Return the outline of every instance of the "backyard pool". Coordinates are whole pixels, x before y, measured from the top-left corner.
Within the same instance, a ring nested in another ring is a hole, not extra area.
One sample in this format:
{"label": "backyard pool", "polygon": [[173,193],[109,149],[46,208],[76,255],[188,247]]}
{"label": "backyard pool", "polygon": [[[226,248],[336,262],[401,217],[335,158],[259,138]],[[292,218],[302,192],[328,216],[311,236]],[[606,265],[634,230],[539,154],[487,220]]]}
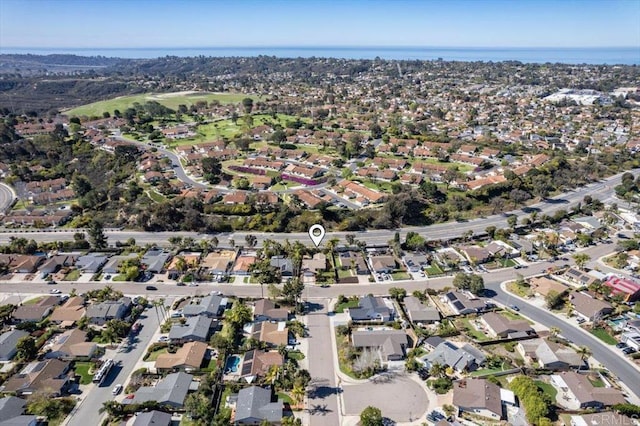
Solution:
{"label": "backyard pool", "polygon": [[225,369],[225,373],[233,372],[233,373],[237,372],[241,359],[238,355],[234,355],[230,357],[229,357],[227,361]]}

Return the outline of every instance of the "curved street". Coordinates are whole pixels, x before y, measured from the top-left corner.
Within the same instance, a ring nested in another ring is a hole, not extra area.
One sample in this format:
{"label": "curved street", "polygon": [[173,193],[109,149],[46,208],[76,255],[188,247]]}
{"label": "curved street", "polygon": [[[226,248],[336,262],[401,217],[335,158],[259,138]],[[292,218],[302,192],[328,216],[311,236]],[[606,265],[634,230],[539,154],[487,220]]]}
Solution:
{"label": "curved street", "polygon": [[0,212],[4,212],[11,207],[16,197],[14,192],[12,188],[4,183],[0,183]]}

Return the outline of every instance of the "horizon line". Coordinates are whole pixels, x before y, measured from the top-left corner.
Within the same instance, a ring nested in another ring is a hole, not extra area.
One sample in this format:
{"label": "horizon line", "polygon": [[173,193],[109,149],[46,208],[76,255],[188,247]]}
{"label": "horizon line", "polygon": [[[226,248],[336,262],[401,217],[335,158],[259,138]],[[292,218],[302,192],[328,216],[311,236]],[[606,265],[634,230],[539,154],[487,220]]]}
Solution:
{"label": "horizon line", "polygon": [[453,46],[441,45],[333,45],[236,45],[232,46],[228,45],[226,46],[145,46],[133,47],[129,46],[125,47],[115,46],[95,46],[91,47],[81,46],[65,46],[61,47],[47,46],[8,46],[0,47],[0,51],[7,49],[20,49],[27,50],[31,49],[40,50],[50,49],[57,50],[71,49],[78,50],[129,50],[178,49],[182,50],[191,49],[640,49],[640,46],[627,45],[593,46],[467,46],[457,45]]}

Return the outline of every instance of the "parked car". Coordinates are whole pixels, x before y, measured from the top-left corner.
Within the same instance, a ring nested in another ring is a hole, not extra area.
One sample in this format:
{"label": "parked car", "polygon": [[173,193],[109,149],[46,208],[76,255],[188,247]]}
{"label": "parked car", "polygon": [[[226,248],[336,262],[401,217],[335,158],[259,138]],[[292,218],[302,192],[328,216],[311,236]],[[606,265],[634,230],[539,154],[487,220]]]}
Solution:
{"label": "parked car", "polygon": [[629,355],[633,353],[637,352],[636,349],[635,349],[631,347],[627,347],[627,348],[622,349],[622,351],[625,355]]}
{"label": "parked car", "polygon": [[147,291],[148,290],[149,291],[153,291],[157,290],[157,287],[149,285],[145,287]]}
{"label": "parked car", "polygon": [[59,294],[62,292],[58,289],[52,289],[48,292],[51,294]]}
{"label": "parked car", "polygon": [[616,344],[616,348],[623,349],[629,346],[624,342],[620,342]]}
{"label": "parked car", "polygon": [[49,282],[46,284],[50,285],[54,285],[58,283],[56,281],[52,279],[53,280],[47,281]]}
{"label": "parked car", "polygon": [[123,389],[123,385],[122,384],[118,384],[113,388],[112,393],[114,396],[119,394],[122,390]]}
{"label": "parked car", "polygon": [[518,306],[514,305],[510,305],[509,308],[515,311],[519,311],[520,310]]}

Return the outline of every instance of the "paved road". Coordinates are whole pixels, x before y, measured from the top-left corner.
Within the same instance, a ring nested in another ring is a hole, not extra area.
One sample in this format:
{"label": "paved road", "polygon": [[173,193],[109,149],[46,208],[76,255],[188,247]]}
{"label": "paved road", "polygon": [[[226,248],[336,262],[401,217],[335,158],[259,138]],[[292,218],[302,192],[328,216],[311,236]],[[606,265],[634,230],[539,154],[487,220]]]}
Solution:
{"label": "paved road", "polygon": [[[446,240],[461,236],[470,230],[475,234],[484,233],[488,226],[503,228],[507,227],[507,216],[516,215],[519,220],[530,215],[522,210],[516,210],[509,213],[494,215],[465,222],[451,222],[421,227],[404,228],[397,230],[403,239],[408,231],[417,232],[429,240]],[[566,210],[583,200],[586,194],[604,201],[613,201],[613,189],[621,180],[622,173],[605,180],[556,197],[552,200],[538,203],[528,207],[528,209],[537,209],[539,216],[543,214],[551,214],[562,209]],[[178,235],[190,237],[198,240],[214,236],[192,232],[162,232],[158,233],[122,230],[105,232],[110,244],[133,237],[139,245],[151,244],[168,245],[169,237]],[[249,234],[255,235],[259,244],[266,239],[270,239],[278,241],[291,240],[298,240],[310,246],[313,245],[307,233],[257,233],[238,232],[215,234],[223,247],[228,240],[232,239],[238,244],[244,244],[245,236]],[[22,231],[16,232],[37,242],[48,241],[64,241],[73,240],[74,230],[44,231],[33,230],[33,232]],[[365,241],[368,245],[384,245],[391,239],[396,230],[371,230],[364,232],[351,232],[357,239]],[[350,232],[327,232],[324,242],[332,238],[339,238],[342,242],[346,241],[345,236]],[[7,244],[11,236],[16,236],[15,232],[0,232],[0,244]],[[640,168],[630,171],[635,175],[640,174]]]}
{"label": "paved road", "polygon": [[324,299],[311,304],[313,310],[307,315],[307,325],[309,333],[308,342],[309,346],[308,357],[309,372],[312,378],[312,382],[309,388],[307,407],[310,417],[310,425],[340,425],[340,414],[338,410],[338,393],[342,390],[337,386],[334,368],[334,352],[332,342],[331,330],[327,308],[328,300]]}
{"label": "paved road", "polygon": [[[154,144],[153,148],[156,148],[158,152],[166,156],[172,163],[173,169],[178,179],[183,182],[198,188],[208,188],[211,186],[198,182],[187,175],[177,155],[172,151],[171,151]],[[146,150],[151,149],[152,146],[147,143],[122,137],[119,130],[115,130],[113,138],[116,140],[133,144],[141,147]]]}
{"label": "paved road", "polygon": [[98,411],[106,401],[113,399],[112,390],[116,384],[124,384],[132,372],[137,362],[143,355],[154,333],[158,326],[158,320],[154,313],[147,309],[142,315],[141,321],[143,326],[138,335],[134,338],[135,346],[128,352],[121,352],[109,351],[116,364],[120,361],[120,365],[113,368],[111,372],[100,387],[93,385],[84,392],[88,393],[68,422],[67,426],[86,426],[99,424],[99,420],[101,416]]}
{"label": "paved road", "polygon": [[0,183],[0,212],[5,212],[12,204],[15,198],[15,195],[12,189],[8,185],[4,183]]}

